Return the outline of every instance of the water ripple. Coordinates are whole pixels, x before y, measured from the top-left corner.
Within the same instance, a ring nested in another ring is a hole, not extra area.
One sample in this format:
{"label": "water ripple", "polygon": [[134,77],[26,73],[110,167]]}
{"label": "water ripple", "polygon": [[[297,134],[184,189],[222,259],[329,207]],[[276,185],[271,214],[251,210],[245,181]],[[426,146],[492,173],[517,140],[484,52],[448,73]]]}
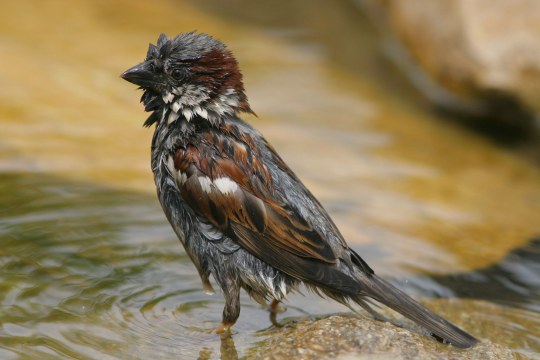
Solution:
{"label": "water ripple", "polygon": [[[83,359],[150,358],[219,358],[219,354],[241,354],[273,331],[267,311],[242,293],[242,311],[233,340],[224,341],[211,331],[221,322],[223,299],[219,292],[213,296],[203,293],[198,274],[167,224],[154,198],[98,188],[89,185],[63,182],[57,179],[40,176],[34,179],[31,192],[22,191],[10,198],[3,195],[4,208],[13,209],[16,203],[28,204],[7,216],[0,226],[0,238],[3,246],[0,250],[0,316],[2,323],[0,330],[0,358],[46,359],[69,358]],[[482,320],[501,325],[499,329],[510,337],[519,335],[522,340],[512,343],[525,355],[538,340],[540,318],[517,311],[498,314]],[[283,320],[305,315],[343,311],[344,307],[309,296],[292,295],[286,305],[288,312],[277,317]],[[3,176],[7,186],[14,188],[20,183],[30,184],[28,175]],[[444,287],[444,279],[417,279],[421,283],[430,282],[428,288]],[[516,269],[515,276],[526,273],[523,269],[503,263],[504,268]],[[66,196],[61,202],[56,195],[60,191]],[[419,286],[418,294],[428,294],[426,290]],[[490,272],[476,274],[486,277]]]}

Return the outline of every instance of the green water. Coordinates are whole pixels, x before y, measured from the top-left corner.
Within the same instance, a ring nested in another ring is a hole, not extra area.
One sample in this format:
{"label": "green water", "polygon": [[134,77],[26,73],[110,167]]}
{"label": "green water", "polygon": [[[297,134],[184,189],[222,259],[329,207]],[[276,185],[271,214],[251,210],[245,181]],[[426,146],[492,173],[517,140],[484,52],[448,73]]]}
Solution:
{"label": "green water", "polygon": [[[140,127],[146,116],[137,100],[141,94],[117,75],[144,57],[147,45],[162,31],[170,34],[197,29],[213,34],[229,45],[239,59],[252,107],[259,116],[247,119],[260,129],[326,207],[350,244],[381,274],[480,337],[509,347],[525,358],[539,358],[540,346],[540,284],[538,280],[540,220],[540,169],[529,158],[433,113],[385,59],[376,35],[358,9],[349,2],[302,1],[262,3],[204,1],[139,3],[77,0],[73,1],[4,1],[0,6],[0,169],[0,359],[237,358],[248,356],[262,341],[276,332],[265,310],[244,295],[242,313],[232,338],[223,340],[210,332],[221,320],[223,297],[204,294],[197,274],[165,220],[154,193],[149,163],[150,130]],[[292,294],[280,319],[303,318],[348,310],[306,292],[306,296]]]}

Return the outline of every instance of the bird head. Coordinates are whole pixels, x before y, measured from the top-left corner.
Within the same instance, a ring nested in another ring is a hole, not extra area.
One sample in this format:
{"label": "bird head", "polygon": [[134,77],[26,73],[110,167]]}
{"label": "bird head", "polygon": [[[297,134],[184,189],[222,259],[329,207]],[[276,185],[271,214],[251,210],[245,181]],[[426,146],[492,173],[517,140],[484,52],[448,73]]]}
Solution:
{"label": "bird head", "polygon": [[141,101],[145,103],[145,111],[153,111],[155,116],[150,116],[144,125],[149,126],[153,123],[165,119],[165,113],[162,109],[169,110],[165,120],[170,124],[179,119],[185,119],[189,122],[194,119],[201,118],[217,124],[222,117],[233,115],[240,111],[252,113],[245,93],[241,74],[236,60],[230,51],[222,43],[203,33],[189,32],[170,38],[163,34],[160,35],[156,45],[150,44],[144,61],[121,74],[122,78],[141,87],[144,91]]}

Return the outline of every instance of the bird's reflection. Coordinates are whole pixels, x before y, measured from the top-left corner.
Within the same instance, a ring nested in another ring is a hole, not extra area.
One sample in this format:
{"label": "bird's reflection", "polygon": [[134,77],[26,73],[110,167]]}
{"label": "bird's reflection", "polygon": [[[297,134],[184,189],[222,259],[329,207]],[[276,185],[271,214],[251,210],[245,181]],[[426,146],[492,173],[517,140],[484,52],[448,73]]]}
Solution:
{"label": "bird's reflection", "polygon": [[[221,337],[220,344],[220,360],[238,360],[238,354],[233,338],[230,334],[225,334],[220,336]],[[212,349],[205,347],[199,353],[198,360],[208,360],[212,358]]]}
{"label": "bird's reflection", "polygon": [[221,337],[221,344],[220,348],[221,358],[223,360],[236,360],[238,359],[238,355],[233,338],[230,334]]}

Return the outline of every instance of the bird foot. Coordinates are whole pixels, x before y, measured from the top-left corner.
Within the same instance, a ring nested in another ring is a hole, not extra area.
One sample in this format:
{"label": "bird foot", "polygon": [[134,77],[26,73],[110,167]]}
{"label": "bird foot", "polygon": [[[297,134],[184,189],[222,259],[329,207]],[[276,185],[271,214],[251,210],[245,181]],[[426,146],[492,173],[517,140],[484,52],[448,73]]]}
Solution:
{"label": "bird foot", "polygon": [[277,300],[273,300],[268,309],[270,313],[270,320],[273,325],[277,327],[282,327],[283,325],[278,322],[277,319],[277,314],[280,313],[284,312],[287,310],[285,308],[280,306],[280,302]]}
{"label": "bird foot", "polygon": [[213,295],[215,292],[208,278],[202,278],[203,292],[208,295]]}
{"label": "bird foot", "polygon": [[280,301],[276,300],[273,300],[271,304],[268,307],[268,311],[271,313],[275,314],[282,313],[286,311],[286,308],[282,306],[280,306]]}
{"label": "bird foot", "polygon": [[203,283],[203,292],[208,295],[214,295],[215,293],[215,292],[211,284],[210,283],[206,284]]}
{"label": "bird foot", "polygon": [[232,331],[231,332],[231,327],[235,324],[233,323],[224,323],[222,322],[213,332],[217,334],[224,335],[228,334],[230,335]]}

